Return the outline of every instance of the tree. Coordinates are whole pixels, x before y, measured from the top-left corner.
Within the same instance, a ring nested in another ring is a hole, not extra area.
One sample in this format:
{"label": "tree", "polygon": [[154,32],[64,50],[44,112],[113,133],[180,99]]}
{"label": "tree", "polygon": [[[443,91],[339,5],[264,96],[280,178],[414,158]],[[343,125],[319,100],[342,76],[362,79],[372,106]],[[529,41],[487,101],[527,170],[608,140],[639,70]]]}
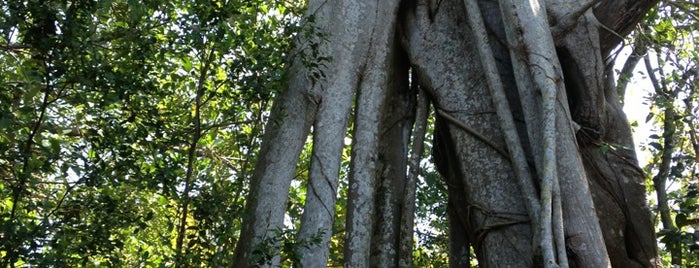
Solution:
{"label": "tree", "polygon": [[648,13],[641,26],[637,28],[632,36],[632,54],[626,61],[619,75],[622,79],[618,89],[623,91],[628,84],[629,79],[634,76],[634,69],[640,69],[650,82],[650,92],[646,99],[651,109],[645,121],[652,122],[657,128],[644,146],[651,155],[651,159],[645,169],[652,179],[652,183],[656,198],[654,202],[660,223],[658,237],[667,252],[664,262],[682,267],[696,266],[699,249],[699,234],[695,230],[699,208],[696,204],[696,189],[697,153],[699,149],[696,132],[697,116],[696,102],[697,98],[695,67],[698,59],[694,51],[697,41],[695,36],[697,4],[689,2],[661,2],[659,6]]}
{"label": "tree", "polygon": [[[275,102],[252,180],[242,232],[235,254],[235,267],[274,266],[280,262],[279,249],[288,192],[298,158],[311,129],[313,140],[306,201],[297,241],[303,242],[297,252],[298,264],[307,267],[325,267],[334,217],[344,134],[352,117],[352,146],[346,227],[344,263],[350,267],[379,267],[410,266],[412,262],[400,248],[401,241],[410,241],[412,226],[413,179],[406,180],[410,144],[422,143],[421,131],[411,131],[414,118],[420,118],[416,125],[422,127],[427,99],[437,115],[433,153],[434,162],[447,184],[450,234],[450,264],[460,268],[469,261],[468,246],[472,244],[480,265],[487,267],[517,266],[632,267],[658,266],[653,224],[645,200],[644,176],[636,161],[629,125],[623,113],[608,58],[611,51],[657,1],[592,1],[583,3],[564,1],[456,1],[386,1],[309,1],[306,18],[309,33],[298,40],[288,73],[287,87]],[[410,161],[411,173],[418,166]],[[412,153],[420,156],[419,145]]]}
{"label": "tree", "polygon": [[83,267],[87,266],[148,267],[230,266],[233,249],[239,235],[244,200],[260,137],[275,90],[282,81],[285,54],[295,31],[300,5],[297,1],[214,1],[106,0],[46,1],[28,0],[0,2],[0,267]]}

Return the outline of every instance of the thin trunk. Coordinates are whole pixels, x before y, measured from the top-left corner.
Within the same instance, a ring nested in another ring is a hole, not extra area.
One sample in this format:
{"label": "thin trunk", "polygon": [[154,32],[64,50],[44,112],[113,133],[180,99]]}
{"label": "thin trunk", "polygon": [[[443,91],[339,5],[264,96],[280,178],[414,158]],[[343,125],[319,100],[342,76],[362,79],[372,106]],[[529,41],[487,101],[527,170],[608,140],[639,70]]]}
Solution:
{"label": "thin trunk", "polygon": [[621,69],[617,79],[618,83],[616,86],[617,93],[620,97],[621,102],[623,107],[623,102],[628,84],[632,79],[634,71],[639,62],[643,59],[647,52],[647,46],[643,40],[636,40],[632,49],[631,53],[624,63],[622,69]]}
{"label": "thin trunk", "polygon": [[[653,184],[656,194],[658,204],[657,207],[660,214],[660,218],[664,229],[676,233],[677,229],[671,216],[669,205],[669,200],[667,194],[667,188],[666,183],[670,176],[670,167],[672,163],[672,155],[675,149],[675,126],[674,121],[675,113],[673,108],[665,107],[663,125],[663,133],[662,137],[663,143],[661,156],[659,162],[658,172],[653,178]],[[670,252],[672,265],[682,266],[682,256],[681,245],[676,242],[671,242],[667,245]]]}
{"label": "thin trunk", "polygon": [[[504,22],[507,28],[516,34],[510,34],[513,38],[508,38],[509,44],[513,46],[513,50],[523,51],[526,56],[527,70],[531,75],[535,90],[541,95],[542,131],[542,160],[539,171],[540,179],[540,193],[541,210],[536,228],[539,228],[540,239],[539,241],[544,259],[544,267],[554,267],[558,265],[554,251],[555,247],[552,228],[553,186],[558,179],[556,154],[557,150],[556,137],[556,92],[565,89],[562,85],[562,75],[555,51],[554,42],[546,16],[545,7],[538,1],[530,1],[528,5],[522,3],[518,4],[508,1],[500,1],[500,8],[504,18],[510,18]],[[601,261],[596,264],[603,264]]]}
{"label": "thin trunk", "polygon": [[[287,89],[278,96],[266,127],[262,145],[250,184],[250,191],[247,199],[245,215],[241,232],[234,254],[233,267],[252,267],[270,265],[278,261],[279,245],[277,238],[277,232],[283,228],[283,221],[290,184],[295,173],[297,160],[302,149],[314,118],[320,96],[319,87],[314,87],[309,78],[311,74],[309,70],[304,68],[301,58],[294,58],[288,72],[289,80]],[[300,43],[298,47],[303,47],[304,43]],[[309,43],[315,40],[304,40]]]}
{"label": "thin trunk", "polygon": [[484,69],[484,73],[497,115],[501,124],[511,161],[521,189],[524,195],[525,203],[529,216],[533,223],[538,223],[540,214],[541,204],[537,198],[534,182],[531,175],[524,150],[520,140],[504,87],[501,81],[500,76],[492,50],[488,39],[487,30],[481,15],[480,9],[476,0],[464,0],[468,20],[470,25],[473,30],[475,43],[480,57],[480,62]]}
{"label": "thin trunk", "polygon": [[194,106],[193,131],[188,150],[188,160],[186,168],[186,174],[184,180],[185,186],[182,195],[182,204],[180,212],[180,220],[177,235],[175,253],[177,257],[176,267],[182,267],[184,264],[184,256],[182,251],[183,247],[184,239],[186,235],[187,217],[189,213],[190,193],[192,191],[193,183],[192,179],[194,172],[197,155],[197,145],[202,135],[201,122],[201,116],[200,112],[202,103],[201,99],[205,89],[204,84],[214,56],[213,45],[212,48],[208,53],[204,52],[204,61],[200,69],[200,73],[198,78]]}
{"label": "thin trunk", "polygon": [[[313,129],[313,150],[311,156],[311,163],[307,185],[305,206],[297,239],[303,246],[299,248],[299,254],[301,267],[321,267],[326,266],[328,257],[328,245],[332,232],[332,226],[334,221],[336,200],[342,151],[344,139],[337,137],[344,137],[352,101],[354,97],[354,89],[342,83],[338,83],[328,87],[327,92],[323,97]],[[356,80],[357,79],[348,77],[348,79]]]}
{"label": "thin trunk", "polygon": [[447,212],[449,244],[449,267],[453,268],[466,267],[470,266],[470,241],[468,230],[471,229],[468,222],[463,220],[468,218],[468,208],[462,204],[467,204],[467,196],[461,192],[465,188],[461,179],[460,168],[454,168],[459,166],[458,157],[454,155],[453,142],[449,133],[449,124],[441,121],[443,120],[437,116],[433,134],[434,138],[432,156],[437,169],[443,177],[447,185],[448,193],[447,208]]}
{"label": "thin trunk", "polygon": [[382,104],[386,94],[384,90],[368,90],[371,89],[363,86],[364,90],[360,89],[358,96],[354,127],[351,162],[351,169],[349,181],[347,214],[346,223],[346,237],[344,249],[345,267],[368,267],[370,258],[371,238],[373,226],[375,179],[377,175],[378,135],[380,113],[378,111]]}
{"label": "thin trunk", "polygon": [[[666,103],[672,103],[677,96],[676,92],[667,88],[662,68],[659,68],[660,76],[656,76],[652,66],[648,55],[645,55],[644,61],[648,75],[655,90],[655,96],[659,101],[659,105],[663,111],[663,133],[661,138],[662,144],[661,153],[658,165],[658,172],[653,178],[653,185],[656,192],[657,200],[657,208],[660,214],[660,218],[664,229],[675,233],[677,229],[671,216],[668,197],[667,196],[666,182],[670,179],[670,170],[672,163],[672,156],[676,148],[676,126],[675,121],[676,113],[673,105],[666,105]],[[682,266],[682,252],[680,242],[671,242],[667,245],[670,252],[672,265]]]}
{"label": "thin trunk", "polygon": [[[546,178],[552,167],[551,162],[557,162],[563,164],[554,170],[563,181],[560,183],[562,200],[563,218],[566,228],[566,236],[571,238],[565,244],[574,254],[574,261],[578,265],[588,265],[592,267],[600,267],[608,265],[609,261],[605,250],[600,227],[597,222],[593,204],[575,139],[575,133],[567,105],[568,99],[562,77],[561,66],[555,53],[554,40],[541,38],[552,35],[549,31],[545,16],[539,17],[539,21],[530,21],[537,14],[544,14],[544,7],[535,5],[528,8],[522,5],[500,3],[504,18],[518,18],[523,21],[506,20],[505,26],[512,55],[525,54],[513,60],[515,72],[532,72],[533,81],[538,90],[548,89],[541,93],[545,120],[546,110],[553,108],[550,103],[546,105],[547,91],[553,94],[556,104],[556,146],[548,145],[545,133],[543,143],[544,150],[540,173]],[[552,202],[556,176],[551,174],[542,186],[542,210],[546,212],[546,225],[550,226],[552,219],[550,209],[556,207]],[[542,237],[550,237],[542,242],[542,246],[547,246],[546,240],[552,239],[553,232],[549,229],[543,229]],[[574,13],[581,7],[567,7],[569,12],[559,6],[558,13]],[[552,260],[552,249],[544,250],[545,260]],[[554,147],[553,152],[545,152]],[[542,130],[550,129],[543,125]],[[517,65],[526,62],[525,66]],[[521,104],[526,107],[532,104]],[[593,51],[592,55],[600,55]],[[560,248],[556,252],[564,252]],[[556,231],[560,236],[562,232]],[[526,121],[532,122],[533,118]]]}
{"label": "thin trunk", "polygon": [[[20,210],[23,197],[26,194],[27,188],[32,185],[27,185],[31,176],[30,163],[33,154],[32,150],[35,143],[34,138],[40,134],[50,104],[51,104],[50,97],[54,90],[54,86],[51,82],[51,78],[49,74],[49,62],[43,62],[46,73],[44,77],[43,94],[41,104],[38,108],[39,113],[36,119],[33,123],[27,138],[24,142],[20,152],[22,160],[21,170],[16,175],[17,182],[12,187],[12,199],[9,218],[7,219],[7,223],[14,224],[21,222],[18,218],[18,213]],[[9,265],[9,267],[14,268],[20,254],[19,250],[23,245],[25,237],[18,237],[11,231],[6,239],[9,242],[0,243],[0,248],[7,252],[0,263],[3,266]]]}
{"label": "thin trunk", "polygon": [[403,268],[408,268],[412,267],[413,263],[412,257],[414,244],[413,238],[414,234],[414,222],[416,202],[416,194],[417,182],[420,172],[420,163],[423,153],[424,140],[426,132],[429,113],[429,100],[424,91],[419,90],[419,86],[413,82],[413,91],[418,91],[417,94],[415,122],[413,129],[411,152],[408,163],[409,169],[407,179],[405,183],[401,211],[400,234],[398,258],[398,267]]}

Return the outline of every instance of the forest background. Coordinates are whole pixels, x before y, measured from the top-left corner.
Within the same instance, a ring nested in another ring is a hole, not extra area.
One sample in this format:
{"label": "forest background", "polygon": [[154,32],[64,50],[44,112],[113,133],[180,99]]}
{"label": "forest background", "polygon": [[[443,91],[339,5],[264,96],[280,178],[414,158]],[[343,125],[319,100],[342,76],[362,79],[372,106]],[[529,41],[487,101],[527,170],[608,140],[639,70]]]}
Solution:
{"label": "forest background", "polygon": [[[246,197],[265,125],[274,99],[285,86],[286,63],[297,54],[289,53],[296,38],[319,35],[311,21],[302,19],[304,1],[261,0],[239,1],[144,1],[126,0],[32,1],[0,2],[0,267],[40,266],[45,267],[104,266],[131,267],[229,267],[241,228]],[[615,52],[618,91],[642,96],[641,102],[626,100],[625,104],[637,116],[641,107],[649,111],[630,123],[647,127],[635,135],[641,154],[647,155],[643,164],[663,265],[679,258],[685,267],[699,266],[699,119],[696,48],[699,4],[694,1],[661,1]],[[431,141],[428,137],[417,188],[416,227],[413,261],[416,266],[442,267],[447,261],[446,187],[430,161]],[[310,146],[303,151],[290,192],[284,230],[280,230],[282,265],[294,263],[297,249],[313,242],[294,239],[303,210]],[[331,266],[342,266],[347,183],[341,179],[329,257]],[[345,150],[340,178],[346,178],[349,166],[349,150]],[[353,139],[348,131],[345,146]]]}

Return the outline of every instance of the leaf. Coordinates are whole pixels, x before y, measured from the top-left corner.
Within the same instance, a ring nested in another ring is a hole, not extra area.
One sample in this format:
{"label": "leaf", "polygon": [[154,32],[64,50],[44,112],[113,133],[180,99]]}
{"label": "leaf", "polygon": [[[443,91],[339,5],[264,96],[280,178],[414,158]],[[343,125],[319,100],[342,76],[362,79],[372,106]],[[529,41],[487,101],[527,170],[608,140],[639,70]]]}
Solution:
{"label": "leaf", "polygon": [[36,86],[31,86],[28,92],[24,95],[23,99],[25,104],[28,104],[32,102],[33,98],[37,95],[40,90],[40,87]]}
{"label": "leaf", "polygon": [[0,130],[5,130],[9,128],[11,124],[11,119],[9,117],[3,116],[4,117],[0,117]]}
{"label": "leaf", "polygon": [[687,225],[688,221],[687,219],[687,215],[683,213],[678,213],[675,217],[675,223],[679,229]]}
{"label": "leaf", "polygon": [[650,121],[654,116],[654,115],[652,112],[648,114],[645,120],[646,123],[650,122]]}
{"label": "leaf", "polygon": [[650,146],[654,148],[659,151],[663,150],[662,149],[662,145],[660,143],[656,142],[652,142],[648,144]]}

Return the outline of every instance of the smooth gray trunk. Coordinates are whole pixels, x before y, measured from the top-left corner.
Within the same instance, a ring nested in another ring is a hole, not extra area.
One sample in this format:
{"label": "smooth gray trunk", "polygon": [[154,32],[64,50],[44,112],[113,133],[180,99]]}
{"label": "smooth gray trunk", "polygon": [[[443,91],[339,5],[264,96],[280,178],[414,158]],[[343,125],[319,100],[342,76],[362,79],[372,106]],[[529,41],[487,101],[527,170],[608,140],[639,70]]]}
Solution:
{"label": "smooth gray trunk", "polygon": [[395,0],[379,1],[374,14],[376,22],[372,31],[372,49],[365,59],[366,63],[358,93],[356,104],[351,162],[351,168],[349,180],[345,249],[345,267],[369,267],[372,260],[372,247],[375,248],[379,241],[372,240],[374,231],[373,226],[376,221],[375,212],[376,201],[375,196],[382,170],[386,168],[379,156],[380,139],[382,127],[381,123],[387,110],[389,93],[394,96],[396,91],[404,90],[407,85],[407,67],[401,59],[402,54],[398,53],[395,37],[398,6],[399,1]]}
{"label": "smooth gray trunk", "polygon": [[[329,25],[327,32],[329,40],[323,44],[327,49],[331,58],[327,63],[328,67],[324,71],[325,78],[317,82],[323,93],[313,127],[313,148],[306,194],[306,202],[297,239],[304,244],[299,250],[300,266],[305,267],[323,267],[327,265],[328,255],[328,246],[332,232],[342,151],[348,121],[359,82],[358,78],[365,64],[363,60],[368,54],[370,34],[373,29],[374,5],[363,5],[353,2],[334,2],[321,4],[318,14],[327,14],[327,17],[318,18],[319,25]],[[339,22],[333,24],[333,18],[344,18]]]}

